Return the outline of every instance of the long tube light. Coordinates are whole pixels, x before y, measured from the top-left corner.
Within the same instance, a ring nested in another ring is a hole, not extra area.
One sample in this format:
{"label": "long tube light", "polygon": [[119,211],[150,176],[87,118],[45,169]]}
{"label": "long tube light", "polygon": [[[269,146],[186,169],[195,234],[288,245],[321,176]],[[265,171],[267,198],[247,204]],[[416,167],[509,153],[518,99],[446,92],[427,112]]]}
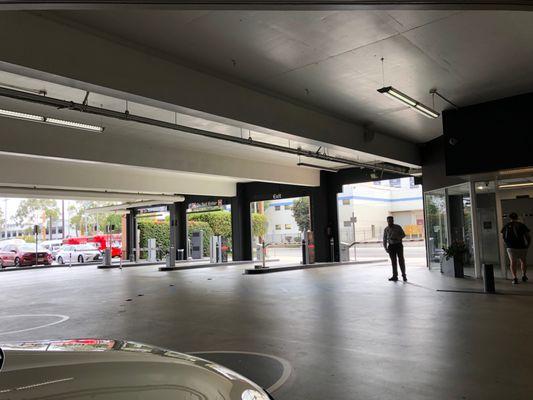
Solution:
{"label": "long tube light", "polygon": [[391,86],[386,86],[388,87],[383,87],[377,90],[378,92],[383,94],[410,107],[421,114],[429,118],[433,118],[434,119],[439,117],[440,113],[432,109],[417,101]]}
{"label": "long tube light", "polygon": [[104,127],[88,124],[72,121],[48,117],[32,114],[19,112],[10,110],[0,109],[0,116],[29,121],[49,124],[61,126],[71,128],[84,130],[94,132],[103,132]]}
{"label": "long tube light", "polygon": [[45,122],[49,124],[57,125],[67,127],[97,132],[101,132],[105,129],[104,128],[99,126],[82,123],[72,121],[64,120],[53,118],[45,118]]}
{"label": "long tube light", "polygon": [[499,185],[498,188],[502,189],[519,188],[524,187],[528,187],[533,186],[533,182],[526,182],[528,183],[523,183],[507,184]]}
{"label": "long tube light", "polygon": [[44,117],[37,115],[30,114],[13,111],[10,110],[0,109],[0,115],[3,116],[17,119],[35,121],[42,122],[44,121]]}
{"label": "long tube light", "polygon": [[299,148],[282,146],[277,144],[244,138],[178,124],[171,122],[163,121],[125,112],[117,111],[47,96],[41,96],[30,93],[4,88],[0,86],[0,97],[5,97],[14,99],[48,106],[61,109],[66,109],[109,118],[134,122],[150,126],[158,127],[215,139],[268,150],[291,154],[299,156],[328,161],[360,168],[373,169],[378,168],[384,171],[407,176],[412,176],[409,168],[397,165],[389,165],[385,163],[382,165],[378,165],[361,162],[347,158],[329,155]]}

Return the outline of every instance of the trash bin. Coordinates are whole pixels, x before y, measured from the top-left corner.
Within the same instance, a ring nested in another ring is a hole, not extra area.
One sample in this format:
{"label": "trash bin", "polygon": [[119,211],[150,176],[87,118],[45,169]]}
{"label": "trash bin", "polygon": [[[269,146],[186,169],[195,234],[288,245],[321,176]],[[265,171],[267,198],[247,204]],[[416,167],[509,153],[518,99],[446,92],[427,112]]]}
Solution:
{"label": "trash bin", "polygon": [[484,289],[485,293],[495,293],[495,285],[494,274],[493,265],[491,264],[483,264],[483,275]]}

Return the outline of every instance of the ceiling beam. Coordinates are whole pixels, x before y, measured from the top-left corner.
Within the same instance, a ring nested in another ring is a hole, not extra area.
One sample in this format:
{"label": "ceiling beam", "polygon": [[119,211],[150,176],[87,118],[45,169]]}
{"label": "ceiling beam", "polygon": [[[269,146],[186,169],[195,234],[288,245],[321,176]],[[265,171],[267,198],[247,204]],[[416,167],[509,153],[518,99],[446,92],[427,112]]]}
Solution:
{"label": "ceiling beam", "polygon": [[444,10],[448,9],[459,10],[532,10],[533,6],[530,1],[524,0],[406,0],[113,0],[101,1],[79,0],[50,0],[46,1],[30,0],[0,0],[0,10],[93,10],[125,8],[131,9],[133,7],[149,9],[198,10],[362,10],[377,9],[396,10],[400,9],[417,10]]}

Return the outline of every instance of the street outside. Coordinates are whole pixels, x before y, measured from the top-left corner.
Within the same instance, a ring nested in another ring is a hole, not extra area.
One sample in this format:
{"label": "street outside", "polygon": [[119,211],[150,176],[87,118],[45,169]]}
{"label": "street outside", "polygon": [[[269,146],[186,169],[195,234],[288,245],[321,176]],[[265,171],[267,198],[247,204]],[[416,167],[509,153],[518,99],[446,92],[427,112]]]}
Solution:
{"label": "street outside", "polygon": [[[388,254],[385,252],[381,243],[365,243],[358,244],[350,249],[350,261],[368,261],[388,259]],[[404,242],[404,252],[407,265],[416,266],[426,266],[426,251],[424,241]],[[279,264],[284,263],[292,264],[301,262],[302,256],[302,248],[272,247],[267,248],[267,259],[279,259]]]}

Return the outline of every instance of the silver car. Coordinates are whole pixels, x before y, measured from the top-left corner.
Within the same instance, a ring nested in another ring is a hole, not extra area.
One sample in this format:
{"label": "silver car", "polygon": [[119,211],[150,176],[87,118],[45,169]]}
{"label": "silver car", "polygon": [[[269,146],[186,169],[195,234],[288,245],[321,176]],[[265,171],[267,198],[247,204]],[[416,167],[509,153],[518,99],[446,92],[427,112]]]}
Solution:
{"label": "silver car", "polygon": [[209,361],[188,355],[134,342],[97,339],[76,339],[72,340],[25,342],[0,345],[0,365],[0,399],[21,400],[21,399],[132,400],[271,400],[269,394],[249,380],[227,368]]}

